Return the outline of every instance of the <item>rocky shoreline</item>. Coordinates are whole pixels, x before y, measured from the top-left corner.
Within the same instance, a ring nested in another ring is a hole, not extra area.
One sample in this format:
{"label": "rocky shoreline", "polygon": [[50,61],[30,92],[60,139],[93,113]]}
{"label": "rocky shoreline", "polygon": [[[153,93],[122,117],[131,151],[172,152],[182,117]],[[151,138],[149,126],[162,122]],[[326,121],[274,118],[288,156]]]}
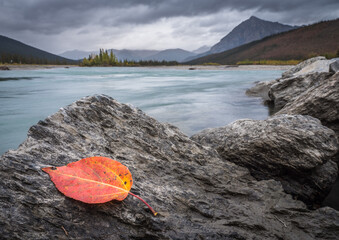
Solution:
{"label": "rocky shoreline", "polygon": [[323,57],[317,57],[306,60],[287,71],[283,73],[281,78],[267,82],[260,82],[246,92],[250,96],[262,97],[264,103],[271,105],[275,115],[284,114],[299,114],[312,116],[321,120],[322,124],[334,130],[338,137],[339,113],[339,58],[328,60]]}
{"label": "rocky shoreline", "polygon": [[[272,113],[276,116],[284,114],[288,114],[293,115],[298,114],[311,116],[320,120],[323,125],[331,129],[335,132],[336,138],[339,139],[339,58],[328,60],[324,57],[314,57],[303,62],[283,73],[281,78],[267,82],[260,82],[247,91],[247,95],[261,97],[265,104],[269,105],[272,109]],[[339,210],[339,183],[338,179],[330,197],[334,199],[329,203]],[[337,165],[339,160],[338,152],[333,158]]]}
{"label": "rocky shoreline", "polygon": [[[336,164],[338,148],[337,132],[334,126],[337,122],[334,106],[323,104],[323,116],[333,116],[326,121],[319,116],[301,116],[298,109],[303,109],[299,99],[303,99],[305,104],[314,95],[335,89],[328,97],[336,95],[339,74],[325,74],[321,84],[310,83],[310,89],[298,93],[294,101],[286,100],[286,105],[273,117],[261,121],[240,120],[221,128],[205,130],[189,138],[172,125],[161,123],[145,114],[140,110],[118,102],[110,97],[103,95],[85,97],[66,107],[30,128],[27,139],[17,149],[6,152],[0,159],[0,236],[5,239],[196,239],[336,239],[339,234],[339,211],[326,206],[312,211],[307,205],[318,204],[326,195],[337,177],[338,169]],[[129,197],[122,202],[113,201],[105,204],[85,204],[68,198],[58,192],[49,178],[40,168],[50,166],[60,166],[89,156],[104,156],[118,160],[129,168],[133,176],[134,184],[131,191],[143,197],[159,214],[155,217],[138,201]]]}
{"label": "rocky shoreline", "polygon": [[46,69],[63,68],[70,68],[79,67],[76,65],[47,65],[29,64],[8,64],[6,65],[0,65],[0,70],[35,70]]}

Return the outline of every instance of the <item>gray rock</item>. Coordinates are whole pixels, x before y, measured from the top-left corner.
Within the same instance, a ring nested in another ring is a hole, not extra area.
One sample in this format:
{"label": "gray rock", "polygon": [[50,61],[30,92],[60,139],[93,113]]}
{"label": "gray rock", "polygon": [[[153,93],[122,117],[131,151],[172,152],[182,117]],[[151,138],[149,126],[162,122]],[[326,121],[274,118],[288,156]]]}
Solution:
{"label": "gray rock", "polygon": [[[280,184],[274,180],[256,181],[246,169],[221,159],[217,153],[192,141],[173,126],[160,123],[136,109],[120,103],[104,95],[84,98],[63,109],[29,129],[28,137],[16,150],[5,153],[0,159],[0,235],[2,239],[335,239],[339,234],[339,212],[327,207],[312,211],[308,210],[302,202],[294,200],[284,192]],[[117,159],[129,168],[134,178],[133,192],[144,198],[160,214],[155,218],[141,201],[129,196],[122,202],[113,201],[105,204],[86,204],[67,198],[59,192],[41,168],[47,166],[58,166],[90,156],[99,155]]]}
{"label": "gray rock", "polygon": [[265,103],[265,101],[270,101],[272,101],[271,100],[268,94],[269,90],[271,87],[273,85],[278,82],[278,80],[275,80],[271,81],[261,81],[254,84],[256,85],[251,88],[246,90],[246,94],[249,96],[257,97],[261,97]]}
{"label": "gray rock", "polygon": [[328,60],[324,57],[316,57],[304,61],[282,74],[282,78],[266,82],[259,82],[253,87],[246,91],[246,95],[260,97],[269,105],[271,114],[273,114],[280,110],[288,103],[294,101],[298,97],[306,92],[310,88],[317,86],[323,81],[333,75],[334,70],[330,68],[331,63],[334,69],[335,67],[335,62],[339,60],[337,58]]}
{"label": "gray rock", "polygon": [[324,81],[321,81],[319,85],[310,88],[301,95],[292,101],[285,105],[285,107],[275,114],[296,114],[309,115],[314,117],[320,119],[323,124],[333,129],[339,137],[339,73],[336,74]]}
{"label": "gray rock", "polygon": [[329,72],[333,73],[337,73],[339,70],[339,60],[336,60],[336,61],[330,64],[329,67]]}
{"label": "gray rock", "polygon": [[338,144],[334,132],[330,129],[321,125],[320,121],[309,116],[293,115],[279,115],[265,120],[238,120],[224,127],[204,130],[190,138],[201,144],[216,149],[222,158],[247,168],[251,171],[252,175],[258,179],[275,179],[281,181],[285,191],[294,195],[308,204],[320,203],[327,195],[336,179],[338,170],[336,164],[331,160],[338,150]]}
{"label": "gray rock", "polygon": [[0,66],[0,70],[10,70],[10,68],[6,66]]}
{"label": "gray rock", "polygon": [[287,71],[286,71],[282,74],[282,78],[288,78],[293,77],[293,75],[301,70],[307,66],[317,61],[322,60],[326,60],[326,58],[322,56],[318,56],[306,60],[298,64]]}
{"label": "gray rock", "polygon": [[328,72],[329,72],[329,68],[330,64],[336,61],[338,59],[333,59],[329,60],[319,60],[314,62],[309,65],[306,66],[299,71],[293,74],[293,76],[302,76],[313,73]]}
{"label": "gray rock", "polygon": [[273,83],[269,89],[268,94],[269,98],[274,104],[274,111],[276,112],[283,108],[287,103],[293,101],[307,90],[312,87],[317,86],[326,79],[327,79],[333,74],[324,72],[322,73],[318,73],[308,74],[304,76],[300,76],[282,79],[276,80],[275,83],[272,80],[271,83]]}

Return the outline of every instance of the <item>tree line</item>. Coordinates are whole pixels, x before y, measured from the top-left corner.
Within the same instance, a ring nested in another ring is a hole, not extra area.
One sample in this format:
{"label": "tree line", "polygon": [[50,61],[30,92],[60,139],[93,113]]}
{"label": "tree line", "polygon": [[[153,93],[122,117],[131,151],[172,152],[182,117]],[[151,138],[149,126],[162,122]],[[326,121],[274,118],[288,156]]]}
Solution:
{"label": "tree line", "polygon": [[53,59],[49,59],[41,57],[33,56],[26,56],[18,54],[6,53],[1,53],[0,56],[0,63],[5,64],[37,64],[42,65],[46,64],[61,65],[74,64],[78,64],[76,61],[72,62],[70,62],[66,60],[62,60],[57,58]]}
{"label": "tree line", "polygon": [[56,65],[61,65],[78,64],[81,66],[172,66],[179,65],[179,63],[175,61],[166,61],[144,60],[137,61],[131,60],[118,60],[112,50],[108,51],[101,48],[99,54],[93,54],[79,62],[80,61],[67,61],[67,59],[59,59],[57,58],[53,59],[36,56],[29,56],[17,54],[9,53],[0,53],[0,64],[30,64],[49,65],[47,64]]}
{"label": "tree line", "polygon": [[88,58],[84,58],[81,64],[79,65],[84,66],[170,66],[179,65],[179,63],[175,61],[166,61],[144,60],[136,61],[124,59],[126,60],[118,60],[112,50],[108,51],[109,50],[100,49],[99,54],[90,54]]}

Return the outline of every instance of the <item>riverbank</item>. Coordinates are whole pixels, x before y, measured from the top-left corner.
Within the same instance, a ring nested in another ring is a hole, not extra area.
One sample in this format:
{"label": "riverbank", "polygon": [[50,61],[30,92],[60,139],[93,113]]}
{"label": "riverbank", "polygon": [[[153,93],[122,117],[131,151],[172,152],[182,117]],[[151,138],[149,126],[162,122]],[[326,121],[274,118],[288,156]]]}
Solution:
{"label": "riverbank", "polygon": [[28,64],[0,64],[0,67],[7,67],[11,70],[32,70],[45,69],[62,68],[69,68],[80,67],[76,65],[46,65]]}
{"label": "riverbank", "polygon": [[[190,70],[229,70],[227,71],[236,70],[250,71],[253,70],[278,70],[285,71],[294,66],[292,65],[179,65],[177,66],[140,66],[140,68],[146,68],[167,69]],[[74,65],[45,65],[15,64],[0,64],[0,66],[7,66],[11,70],[35,70],[42,69],[63,68],[74,68],[80,66]]]}
{"label": "riverbank", "polygon": [[223,70],[230,71],[234,70],[241,71],[265,70],[278,70],[285,71],[294,66],[292,65],[180,65],[176,66],[156,66],[153,68],[175,69],[186,70],[184,69],[193,70]]}

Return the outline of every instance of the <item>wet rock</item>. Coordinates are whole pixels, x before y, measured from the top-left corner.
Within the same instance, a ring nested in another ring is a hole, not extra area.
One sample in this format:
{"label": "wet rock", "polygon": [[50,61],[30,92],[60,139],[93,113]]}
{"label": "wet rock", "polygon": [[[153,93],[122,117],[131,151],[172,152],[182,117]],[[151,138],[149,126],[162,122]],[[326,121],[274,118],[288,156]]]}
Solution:
{"label": "wet rock", "polygon": [[[339,212],[327,207],[312,211],[308,210],[302,202],[294,200],[284,192],[279,182],[273,180],[256,181],[246,169],[220,158],[216,151],[199,145],[180,132],[176,127],[160,123],[139,110],[118,102],[104,95],[83,98],[30,128],[27,139],[15,150],[11,150],[0,157],[0,235],[2,239],[335,239],[339,234]],[[153,216],[144,204],[130,196],[122,202],[113,201],[105,204],[86,204],[67,198],[59,192],[41,168],[48,166],[58,166],[87,157],[96,155],[110,157],[118,160],[129,168],[134,178],[133,192],[140,195],[160,213],[157,217]]]}
{"label": "wet rock", "polygon": [[334,73],[335,73],[339,72],[339,60],[336,60],[336,61],[330,64],[329,67],[329,72]]}
{"label": "wet rock", "polygon": [[0,71],[3,70],[10,70],[10,68],[6,66],[0,66]]}
{"label": "wet rock", "polygon": [[280,115],[264,120],[238,120],[224,127],[204,130],[190,138],[201,144],[216,149],[222,158],[248,168],[253,176],[258,179],[275,179],[281,182],[286,192],[290,193],[310,205],[321,202],[326,196],[330,190],[336,179],[338,170],[336,164],[331,160],[338,150],[338,143],[335,137],[335,133],[330,129],[321,125],[319,120],[308,116],[294,115]]}
{"label": "wet rock", "polygon": [[329,78],[333,74],[324,72],[322,73],[318,73],[308,74],[304,76],[300,76],[288,78],[284,78],[277,80],[269,82],[272,83],[268,91],[268,95],[270,100],[274,102],[274,111],[276,112],[283,108],[287,103],[293,101],[307,90],[312,87],[318,86],[322,82]]}

